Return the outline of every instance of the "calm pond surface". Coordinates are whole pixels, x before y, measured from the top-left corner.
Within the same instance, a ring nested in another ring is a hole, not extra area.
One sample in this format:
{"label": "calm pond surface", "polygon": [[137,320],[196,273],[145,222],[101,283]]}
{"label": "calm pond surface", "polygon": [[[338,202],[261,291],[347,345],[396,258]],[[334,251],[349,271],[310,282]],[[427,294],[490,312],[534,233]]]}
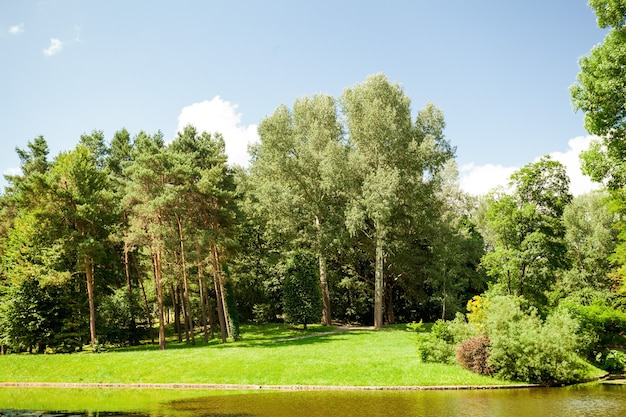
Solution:
{"label": "calm pond surface", "polygon": [[[190,416],[219,417],[270,417],[304,416],[308,417],[329,416],[338,417],[357,416],[361,417],[476,416],[504,416],[508,417],[525,416],[601,416],[605,417],[626,415],[626,386],[588,385],[563,388],[543,388],[504,390],[436,391],[245,391],[130,390],[120,389],[50,389],[46,388],[26,389],[0,388],[0,416],[63,416],[57,412],[65,411],[67,416],[114,416],[186,417]],[[50,413],[42,415],[42,410]]]}

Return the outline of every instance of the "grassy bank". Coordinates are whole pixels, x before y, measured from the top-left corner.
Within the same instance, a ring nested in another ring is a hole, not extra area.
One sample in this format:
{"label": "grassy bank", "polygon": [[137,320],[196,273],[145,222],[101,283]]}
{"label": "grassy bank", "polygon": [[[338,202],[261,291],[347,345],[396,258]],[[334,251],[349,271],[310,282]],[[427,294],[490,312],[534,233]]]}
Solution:
{"label": "grassy bank", "polygon": [[[222,345],[215,342],[193,346],[170,343],[166,351],[159,351],[151,346],[112,350],[98,354],[86,353],[66,355],[9,355],[0,357],[0,382],[129,383],[198,383],[276,385],[392,386],[465,385],[490,385],[507,384],[507,382],[474,374],[454,365],[420,363],[417,357],[414,335],[401,329],[390,329],[383,331],[356,330],[285,340],[302,333],[275,324],[263,327],[249,326],[242,328],[243,341]],[[315,328],[319,332],[329,329]]]}

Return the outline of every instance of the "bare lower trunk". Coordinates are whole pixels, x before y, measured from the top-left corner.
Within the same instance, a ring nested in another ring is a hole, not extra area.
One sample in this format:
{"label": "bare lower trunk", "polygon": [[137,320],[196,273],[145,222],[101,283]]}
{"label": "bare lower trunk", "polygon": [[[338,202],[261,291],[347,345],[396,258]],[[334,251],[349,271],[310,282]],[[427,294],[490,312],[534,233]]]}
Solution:
{"label": "bare lower trunk", "polygon": [[[125,243],[124,252],[124,260],[127,290],[129,303],[132,307],[134,304],[134,300],[132,288],[131,272],[130,266],[129,251],[127,246]],[[136,325],[135,318],[134,314],[131,314],[129,328],[130,326],[130,330],[129,343],[132,345],[136,345],[139,341],[136,335]],[[131,311],[135,310],[133,308]]]}
{"label": "bare lower trunk", "polygon": [[152,314],[150,305],[148,301],[147,293],[146,293],[137,259],[136,255],[132,255],[133,261],[138,278],[139,283],[141,288],[145,306],[146,315],[149,331],[151,341],[151,345],[155,343],[154,332],[152,320]]}
{"label": "bare lower trunk", "polygon": [[219,267],[219,259],[215,245],[211,246],[213,270],[215,294],[216,294],[218,316],[220,327],[222,344],[226,342],[229,333],[227,329],[228,325],[226,312],[224,303],[223,288],[221,281],[221,275]]}
{"label": "bare lower trunk", "polygon": [[206,308],[208,317],[209,325],[209,338],[211,339],[215,338],[215,333],[216,323],[214,315],[214,311],[211,305],[211,300],[208,296],[208,289],[206,281],[203,280],[203,286],[205,290],[206,298]]}
{"label": "bare lower trunk", "polygon": [[192,345],[195,345],[195,338],[193,324],[193,316],[191,306],[189,290],[189,284],[187,275],[186,258],[184,240],[184,233],[182,225],[182,221],[180,217],[176,216],[178,225],[179,239],[181,254],[181,264],[183,280],[183,298],[185,307],[186,319],[186,324],[188,343],[190,339]]}
{"label": "bare lower trunk", "polygon": [[177,335],[178,342],[182,344],[182,330],[180,316],[181,311],[180,300],[179,294],[178,287],[173,284],[170,284],[170,288],[172,303],[172,308],[174,312],[174,328]]}
{"label": "bare lower trunk", "polygon": [[385,304],[384,308],[385,312],[385,319],[387,323],[391,324],[395,324],[396,322],[394,307],[393,302],[393,287],[388,280],[386,283],[384,293]]}
{"label": "bare lower trunk", "polygon": [[93,260],[86,256],[84,259],[85,270],[86,276],[88,297],[90,317],[90,342],[92,350],[95,348],[97,342],[96,329],[95,311],[94,292],[94,269]]}
{"label": "bare lower trunk", "polygon": [[209,339],[207,317],[207,289],[205,284],[203,263],[201,253],[200,245],[196,242],[198,284],[200,297],[201,313],[201,322],[203,330],[203,340],[206,345]]}
{"label": "bare lower trunk", "polygon": [[162,278],[162,264],[161,255],[158,250],[154,252],[152,257],[156,291],[157,295],[157,299],[159,319],[159,346],[160,350],[164,350],[166,348],[165,335],[165,323],[163,299]]}
{"label": "bare lower trunk", "polygon": [[329,290],[327,276],[327,272],[326,257],[322,254],[322,250],[320,242],[321,238],[321,225],[318,217],[316,215],[315,220],[315,224],[318,235],[318,246],[320,246],[318,255],[319,265],[319,274],[322,297],[322,302],[323,306],[322,313],[322,323],[326,326],[332,325],[332,314],[329,294]]}
{"label": "bare lower trunk", "polygon": [[319,257],[319,266],[320,280],[322,295],[323,306],[322,315],[322,323],[326,326],[331,326],[332,324],[331,306],[330,301],[328,283],[327,279],[326,258],[320,254]]}
{"label": "bare lower trunk", "polygon": [[376,243],[376,251],[375,274],[375,288],[374,295],[375,299],[374,312],[374,327],[377,329],[381,329],[383,325],[383,316],[384,294],[384,262],[383,239],[377,236]]}

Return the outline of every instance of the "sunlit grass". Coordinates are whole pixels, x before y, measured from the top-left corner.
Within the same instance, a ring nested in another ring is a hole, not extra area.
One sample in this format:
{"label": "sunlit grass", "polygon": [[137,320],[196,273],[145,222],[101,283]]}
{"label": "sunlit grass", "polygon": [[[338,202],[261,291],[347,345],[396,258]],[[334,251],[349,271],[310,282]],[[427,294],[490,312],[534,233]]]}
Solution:
{"label": "sunlit grass", "polygon": [[170,342],[166,351],[160,351],[152,346],[119,349],[97,354],[90,353],[54,355],[8,355],[0,358],[0,381],[11,382],[129,383],[200,383],[268,385],[382,386],[467,385],[483,385],[506,384],[507,382],[474,374],[455,365],[431,364],[421,363],[416,355],[415,335],[398,328],[379,331],[358,330],[328,334],[317,334],[330,329],[315,325],[306,333],[309,337],[290,340],[285,339],[303,335],[303,331],[279,325],[247,326],[242,329],[243,340],[222,345],[215,340],[204,346],[200,337],[194,347]]}

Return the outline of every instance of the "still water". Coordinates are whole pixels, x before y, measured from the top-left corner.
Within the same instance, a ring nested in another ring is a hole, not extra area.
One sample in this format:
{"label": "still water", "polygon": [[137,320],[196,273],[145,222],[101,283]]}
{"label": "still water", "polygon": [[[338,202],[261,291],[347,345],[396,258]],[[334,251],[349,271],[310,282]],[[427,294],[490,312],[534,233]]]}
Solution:
{"label": "still water", "polygon": [[0,416],[42,415],[41,410],[49,411],[49,415],[62,416],[58,412],[64,411],[73,416],[98,416],[113,415],[117,416],[184,417],[196,416],[203,417],[292,417],[338,417],[357,416],[361,417],[478,416],[526,417],[557,416],[604,416],[626,416],[626,386],[612,386],[592,384],[564,388],[541,388],[506,390],[446,391],[378,391],[370,392],[320,391],[308,392],[248,391],[186,391],[101,389],[97,390],[63,389],[0,389]]}

